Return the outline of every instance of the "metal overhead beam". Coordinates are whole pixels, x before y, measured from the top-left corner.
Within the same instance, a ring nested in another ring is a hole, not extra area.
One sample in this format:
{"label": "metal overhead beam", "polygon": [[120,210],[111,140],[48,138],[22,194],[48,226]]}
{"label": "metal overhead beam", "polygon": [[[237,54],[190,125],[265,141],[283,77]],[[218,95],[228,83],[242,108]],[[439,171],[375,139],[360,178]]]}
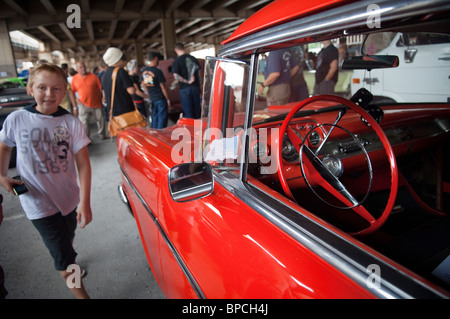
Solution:
{"label": "metal overhead beam", "polygon": [[219,44],[246,18],[271,0],[229,0],[224,2],[209,0],[111,0],[107,1],[89,0],[72,1],[80,6],[79,17],[81,24],[81,28],[68,26],[67,20],[71,12],[67,12],[67,7],[71,1],[49,0],[0,0],[0,19],[5,20],[10,31],[21,30],[54,48],[82,58],[80,55],[95,56],[100,60],[102,55],[109,46],[116,46],[130,52],[132,58],[138,44],[144,48],[142,54],[149,50],[159,50],[163,54],[162,42],[162,19],[173,19],[174,25],[175,38],[186,43],[192,43],[196,47]]}
{"label": "metal overhead beam", "polygon": [[60,44],[61,42],[60,40],[49,31],[48,30],[46,27],[42,26],[38,26],[38,29],[54,42]]}
{"label": "metal overhead beam", "polygon": [[14,1],[12,0],[2,0],[6,3],[15,11],[20,15],[24,16],[28,16],[28,13],[19,5]]}
{"label": "metal overhead beam", "polygon": [[66,25],[65,23],[58,23],[58,25],[63,31],[70,40],[74,43],[78,42],[77,41],[75,37],[74,37],[72,33]]}

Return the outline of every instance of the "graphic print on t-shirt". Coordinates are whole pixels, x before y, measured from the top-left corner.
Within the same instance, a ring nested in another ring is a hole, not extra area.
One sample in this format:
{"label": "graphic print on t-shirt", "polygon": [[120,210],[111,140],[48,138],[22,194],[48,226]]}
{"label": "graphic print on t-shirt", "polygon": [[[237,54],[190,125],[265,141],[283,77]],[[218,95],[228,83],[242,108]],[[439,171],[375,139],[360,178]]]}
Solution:
{"label": "graphic print on t-shirt", "polygon": [[148,87],[154,87],[155,85],[154,77],[155,77],[154,73],[148,70],[145,70],[142,74],[144,85]]}
{"label": "graphic print on t-shirt", "polygon": [[34,174],[46,174],[63,172],[67,172],[68,168],[68,154],[70,147],[70,134],[67,128],[62,126],[57,126],[50,132],[51,128],[45,127],[36,127],[31,129],[30,131],[23,129],[20,136],[21,141],[18,148],[18,152],[26,154],[30,151],[32,154],[31,163]]}
{"label": "graphic print on t-shirt", "polygon": [[54,129],[54,142],[57,146],[56,150],[58,158],[63,159],[67,159],[67,155],[69,148],[69,142],[68,144],[69,137],[69,133],[66,127],[59,126]]}

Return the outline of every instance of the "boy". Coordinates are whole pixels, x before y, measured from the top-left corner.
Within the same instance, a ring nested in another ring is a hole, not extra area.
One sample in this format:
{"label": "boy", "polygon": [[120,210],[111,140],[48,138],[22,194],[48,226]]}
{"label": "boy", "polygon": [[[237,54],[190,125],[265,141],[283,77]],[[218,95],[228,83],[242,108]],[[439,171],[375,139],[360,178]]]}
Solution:
{"label": "boy", "polygon": [[[67,81],[64,71],[58,66],[46,63],[40,65],[33,70],[29,79],[30,92],[37,104],[11,113],[7,118],[0,133],[0,184],[8,191],[13,193],[13,185],[23,183],[7,176],[8,172],[8,165],[12,147],[17,146],[17,171],[29,191],[19,196],[23,209],[38,231],[54,259],[55,267],[66,282],[71,273],[66,270],[68,266],[75,263],[76,253],[72,247],[77,221],[82,229],[93,219],[90,205],[91,169],[87,146],[90,142],[85,133],[82,123],[74,116],[59,106],[66,93]],[[78,287],[70,288],[76,298],[89,298],[82,283]],[[79,176],[80,188],[77,182],[77,170]]]}
{"label": "boy", "polygon": [[161,55],[156,52],[149,52],[148,59],[151,62],[141,72],[141,76],[143,83],[147,89],[152,103],[152,127],[160,129],[166,127],[168,123],[168,108],[170,104],[168,92],[165,86],[165,78],[161,70],[157,68]]}

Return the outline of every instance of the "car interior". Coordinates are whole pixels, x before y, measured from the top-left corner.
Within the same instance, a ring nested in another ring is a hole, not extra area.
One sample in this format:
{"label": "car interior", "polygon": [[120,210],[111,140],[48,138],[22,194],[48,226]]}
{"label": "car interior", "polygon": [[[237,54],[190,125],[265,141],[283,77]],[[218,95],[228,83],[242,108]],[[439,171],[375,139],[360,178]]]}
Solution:
{"label": "car interior", "polygon": [[[249,154],[247,160],[247,182],[267,192],[274,191],[299,205],[299,211],[305,210],[361,241],[389,258],[449,291],[450,282],[441,268],[448,269],[450,250],[450,173],[449,164],[450,114],[449,91],[421,92],[421,99],[397,101],[391,97],[380,95],[374,86],[389,83],[387,79],[408,67],[401,80],[416,91],[424,86],[413,82],[424,80],[421,71],[426,65],[413,69],[414,65],[405,61],[412,49],[416,49],[415,62],[420,61],[421,53],[427,53],[426,59],[431,59],[432,46],[440,46],[450,53],[450,35],[437,32],[434,24],[427,29],[397,29],[374,36],[361,35],[347,38],[345,57],[339,64],[339,74],[362,72],[368,80],[359,82],[360,86],[353,92],[349,89],[330,95],[313,95],[313,79],[307,79],[307,74],[315,64],[321,47],[319,43],[304,43],[297,45],[303,53],[297,60],[304,74],[310,98],[302,101],[290,100],[285,105],[267,105],[267,88],[262,93],[255,87]],[[228,122],[215,123],[214,114],[209,116],[209,126],[227,127],[231,129],[229,137],[241,134],[245,119],[242,111],[250,89],[246,86],[250,72],[248,64],[215,64],[214,68],[221,67],[224,74],[223,105],[218,112],[228,114]],[[430,64],[432,78],[424,79],[436,87],[443,69],[448,82],[450,62],[448,57],[435,57],[441,68]],[[237,140],[231,157],[223,163],[216,163],[215,170],[238,170],[239,142]],[[393,44],[396,48],[403,47],[405,56],[391,55],[383,51],[398,33],[404,34]],[[264,79],[265,61],[272,52],[264,51],[258,56],[258,83]],[[370,79],[371,70],[383,70],[383,78]],[[333,46],[340,47],[339,39],[332,39]],[[213,111],[207,100],[204,107]],[[204,79],[218,82],[217,73],[214,79]]]}

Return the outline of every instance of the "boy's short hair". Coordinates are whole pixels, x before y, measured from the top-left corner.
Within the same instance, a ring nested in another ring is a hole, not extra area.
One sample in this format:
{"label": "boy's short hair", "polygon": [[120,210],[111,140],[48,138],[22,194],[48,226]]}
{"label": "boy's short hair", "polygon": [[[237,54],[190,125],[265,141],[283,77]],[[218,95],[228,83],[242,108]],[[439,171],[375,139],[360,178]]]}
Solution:
{"label": "boy's short hair", "polygon": [[35,67],[31,72],[29,77],[28,84],[31,88],[33,85],[35,80],[36,74],[37,74],[42,71],[46,71],[54,73],[60,75],[64,82],[66,88],[68,84],[68,83],[66,74],[64,70],[60,67],[54,64],[48,63],[42,63]]}
{"label": "boy's short hair", "polygon": [[148,53],[148,60],[151,61],[156,57],[158,57],[158,60],[162,60],[163,58],[163,56],[158,52],[152,51]]}
{"label": "boy's short hair", "polygon": [[175,44],[174,48],[180,50],[185,50],[184,44],[180,42],[179,42]]}

